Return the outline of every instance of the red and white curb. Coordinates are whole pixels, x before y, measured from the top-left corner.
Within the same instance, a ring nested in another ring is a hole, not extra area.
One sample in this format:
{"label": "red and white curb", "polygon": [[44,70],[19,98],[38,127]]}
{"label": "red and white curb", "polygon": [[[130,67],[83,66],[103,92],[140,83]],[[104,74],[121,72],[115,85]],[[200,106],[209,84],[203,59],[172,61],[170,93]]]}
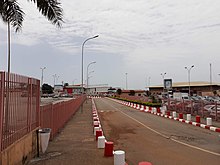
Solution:
{"label": "red and white curb", "polygon": [[215,132],[219,132],[220,134],[220,128],[213,126],[212,125],[212,120],[211,118],[207,118],[207,124],[204,124],[200,123],[200,116],[196,116],[196,122],[191,121],[191,114],[187,114],[187,120],[183,119],[183,114],[181,113],[179,113],[179,117],[176,117],[176,112],[174,111],[172,115],[167,110],[167,114],[165,114],[165,112],[162,107],[150,107],[138,104],[128,102],[114,99],[110,99],[124,105],[128,106],[141,111],[142,112],[150,113],[155,115],[163,117],[177,121],[199,127],[206,129],[208,129]]}
{"label": "red and white curb", "polygon": [[[97,148],[104,149],[104,155],[105,157],[109,157],[114,156],[114,165],[128,165],[125,161],[125,151],[119,150],[113,151],[113,142],[108,142],[103,134],[103,132],[100,121],[98,116],[98,112],[95,104],[93,98],[92,101],[92,108],[93,120],[94,134],[96,138],[97,144]],[[149,162],[139,162],[139,164],[137,165],[153,165]],[[139,107],[140,109],[140,106]]]}

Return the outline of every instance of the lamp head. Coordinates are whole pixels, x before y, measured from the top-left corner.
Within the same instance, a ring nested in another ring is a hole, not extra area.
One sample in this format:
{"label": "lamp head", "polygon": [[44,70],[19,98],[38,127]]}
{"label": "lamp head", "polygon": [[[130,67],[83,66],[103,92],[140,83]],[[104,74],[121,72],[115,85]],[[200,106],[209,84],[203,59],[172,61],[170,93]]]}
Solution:
{"label": "lamp head", "polygon": [[96,38],[100,36],[98,35],[97,35],[92,38]]}

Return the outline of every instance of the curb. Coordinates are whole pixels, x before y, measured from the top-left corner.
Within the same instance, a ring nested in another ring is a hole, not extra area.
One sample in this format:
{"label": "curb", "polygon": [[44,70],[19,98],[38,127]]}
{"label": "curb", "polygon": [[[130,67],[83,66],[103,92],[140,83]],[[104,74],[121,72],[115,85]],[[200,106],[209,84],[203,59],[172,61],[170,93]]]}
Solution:
{"label": "curb", "polygon": [[[140,110],[140,112],[150,113],[158,116],[167,118],[173,120],[188,124],[202,128],[210,130],[216,132],[220,133],[220,129],[219,127],[211,126],[195,122],[186,120],[184,119],[182,119],[171,116],[156,112],[154,112],[159,110],[155,107],[151,107],[153,108],[146,106],[143,107],[143,106],[139,104],[133,104],[129,102],[123,101],[112,99],[110,97],[110,99],[123,105],[125,105],[135,109]],[[160,109],[161,111],[161,106]]]}

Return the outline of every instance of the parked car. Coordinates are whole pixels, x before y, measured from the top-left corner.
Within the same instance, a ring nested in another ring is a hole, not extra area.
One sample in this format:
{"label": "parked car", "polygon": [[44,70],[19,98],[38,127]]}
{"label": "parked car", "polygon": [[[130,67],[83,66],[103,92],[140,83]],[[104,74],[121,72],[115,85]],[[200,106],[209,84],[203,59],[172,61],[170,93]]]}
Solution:
{"label": "parked car", "polygon": [[[214,105],[206,105],[204,108],[204,110],[207,110],[210,114],[208,115],[212,116],[215,116],[216,114],[216,106]],[[217,115],[220,115],[220,105],[217,105]]]}

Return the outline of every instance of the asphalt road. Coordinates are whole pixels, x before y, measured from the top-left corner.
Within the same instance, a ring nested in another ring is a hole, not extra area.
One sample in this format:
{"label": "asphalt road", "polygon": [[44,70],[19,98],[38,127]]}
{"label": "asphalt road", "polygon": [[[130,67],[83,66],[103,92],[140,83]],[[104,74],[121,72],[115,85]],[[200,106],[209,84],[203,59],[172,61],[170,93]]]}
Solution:
{"label": "asphalt road", "polygon": [[216,165],[220,165],[220,134],[212,131],[179,122],[147,113],[141,112],[132,108],[122,105],[107,98],[98,98],[94,100],[98,110],[103,130],[107,140],[114,142],[114,150],[120,149],[126,151],[126,161],[129,165],[136,164],[141,161],[148,161],[156,165],[162,165],[166,164],[173,165],[208,165],[206,164]]}

